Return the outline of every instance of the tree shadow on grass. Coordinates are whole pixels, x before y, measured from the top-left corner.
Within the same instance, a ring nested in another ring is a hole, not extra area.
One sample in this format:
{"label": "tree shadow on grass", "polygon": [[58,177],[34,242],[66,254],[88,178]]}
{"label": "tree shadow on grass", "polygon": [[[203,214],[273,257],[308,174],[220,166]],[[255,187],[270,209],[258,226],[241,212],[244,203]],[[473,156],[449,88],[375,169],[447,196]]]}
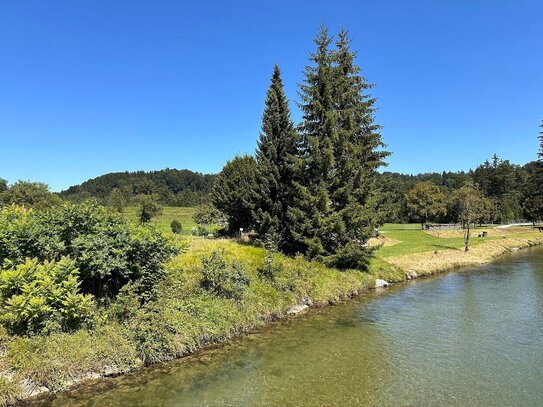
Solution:
{"label": "tree shadow on grass", "polygon": [[456,250],[460,250],[460,248],[456,246],[453,246],[441,244],[433,244],[432,247],[436,248],[434,249],[439,249],[443,250],[445,249]]}

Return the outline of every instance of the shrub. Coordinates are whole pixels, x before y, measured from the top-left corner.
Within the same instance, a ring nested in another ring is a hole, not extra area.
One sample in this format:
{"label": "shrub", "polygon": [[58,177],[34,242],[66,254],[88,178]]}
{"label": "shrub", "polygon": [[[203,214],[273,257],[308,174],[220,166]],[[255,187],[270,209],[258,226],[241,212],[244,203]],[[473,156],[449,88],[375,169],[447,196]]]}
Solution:
{"label": "shrub", "polygon": [[174,219],[171,223],[170,225],[171,227],[171,231],[175,234],[180,234],[182,231],[183,230],[182,225],[178,220]]}
{"label": "shrub", "polygon": [[194,217],[194,221],[198,224],[202,225],[221,224],[225,224],[225,215],[222,213],[211,204],[207,203],[201,205],[197,207]]}
{"label": "shrub", "polygon": [[372,252],[372,249],[364,247],[352,242],[349,242],[338,250],[335,254],[327,257],[325,264],[329,267],[336,268],[344,270],[349,269],[357,269],[361,271],[367,271]]}
{"label": "shrub", "polygon": [[36,334],[46,331],[65,331],[77,329],[81,326],[91,326],[93,319],[95,307],[91,296],[81,294],[79,290],[78,271],[71,260],[63,259],[57,262],[50,262],[40,263],[34,259],[10,268],[0,271],[0,308],[2,312],[0,321],[10,333],[22,335]]}
{"label": "shrub", "polygon": [[208,291],[213,293],[218,296],[238,300],[242,298],[246,288],[250,284],[250,280],[240,263],[234,262],[229,265],[222,252],[213,251],[210,256],[202,258],[203,274],[201,282],[201,287]]}
{"label": "shrub", "polygon": [[257,269],[258,274],[260,278],[265,279],[270,281],[274,281],[279,273],[283,270],[284,266],[274,255],[273,251],[267,250],[264,258],[264,262],[262,266]]}
{"label": "shrub", "polygon": [[43,211],[34,211],[14,206],[3,208],[0,212],[0,264],[7,260],[15,264],[23,263],[26,258],[35,258],[39,261],[53,261],[65,256],[71,257],[80,272],[79,277],[82,282],[81,288],[83,292],[101,296],[113,297],[126,282],[143,279],[142,289],[147,289],[164,275],[162,263],[178,252],[178,247],[173,241],[151,227],[134,227],[128,224],[122,216],[111,214],[94,202],[86,202],[79,205],[69,204]]}

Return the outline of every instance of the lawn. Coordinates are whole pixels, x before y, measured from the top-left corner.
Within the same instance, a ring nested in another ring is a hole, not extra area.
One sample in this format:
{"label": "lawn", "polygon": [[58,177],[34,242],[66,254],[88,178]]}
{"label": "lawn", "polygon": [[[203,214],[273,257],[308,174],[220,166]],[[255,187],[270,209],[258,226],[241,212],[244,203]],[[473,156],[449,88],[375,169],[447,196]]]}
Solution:
{"label": "lawn", "polygon": [[[192,228],[197,226],[194,220],[194,215],[197,209],[193,207],[164,207],[161,215],[159,215],[151,220],[150,224],[153,225],[163,232],[171,232],[170,224],[175,219],[181,223],[183,228],[182,235],[190,235]],[[128,219],[134,223],[138,221],[137,214],[137,207],[127,207],[124,212]]]}
{"label": "lawn", "polygon": [[[450,249],[461,249],[464,245],[461,231],[457,230],[434,231],[429,233],[422,230],[420,224],[413,223],[407,224],[387,223],[380,228],[381,236],[391,239],[392,243],[380,248],[377,252],[377,257],[382,258],[405,255],[413,253],[432,252]],[[195,207],[164,207],[162,214],[153,219],[150,223],[166,234],[171,232],[170,224],[172,220],[177,219],[183,226],[183,235],[190,235],[192,228],[197,226],[194,220]],[[473,233],[469,246],[474,247],[486,241],[497,239],[502,236],[495,236],[492,228],[476,228]],[[137,222],[137,207],[130,207],[125,209],[125,215],[133,222]],[[483,230],[490,231],[490,236],[483,239],[476,236]]]}
{"label": "lawn", "polygon": [[[398,256],[415,253],[453,249],[460,249],[465,245],[460,231],[453,237],[439,237],[421,230],[420,224],[385,224],[380,230],[381,235],[388,238],[393,239],[397,243],[388,245],[379,249],[376,256],[383,257]],[[470,240],[470,248],[487,241],[498,238],[491,236],[484,238],[478,238],[477,235],[480,231],[489,229],[475,229]]]}

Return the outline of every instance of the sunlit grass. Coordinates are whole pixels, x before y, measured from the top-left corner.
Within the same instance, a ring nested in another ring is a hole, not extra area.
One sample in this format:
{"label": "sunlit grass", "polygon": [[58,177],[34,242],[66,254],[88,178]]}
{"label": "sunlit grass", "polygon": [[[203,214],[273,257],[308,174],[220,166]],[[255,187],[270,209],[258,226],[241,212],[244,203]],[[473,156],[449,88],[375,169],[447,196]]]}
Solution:
{"label": "sunlit grass", "polygon": [[[193,218],[197,208],[192,207],[167,207],[163,207],[162,213],[151,220],[150,224],[153,225],[162,232],[171,233],[171,223],[173,220],[177,220],[181,223],[183,228],[182,235],[190,235],[191,229],[196,227],[197,225]],[[131,222],[136,223],[138,222],[137,207],[129,207],[125,209],[124,214]]]}

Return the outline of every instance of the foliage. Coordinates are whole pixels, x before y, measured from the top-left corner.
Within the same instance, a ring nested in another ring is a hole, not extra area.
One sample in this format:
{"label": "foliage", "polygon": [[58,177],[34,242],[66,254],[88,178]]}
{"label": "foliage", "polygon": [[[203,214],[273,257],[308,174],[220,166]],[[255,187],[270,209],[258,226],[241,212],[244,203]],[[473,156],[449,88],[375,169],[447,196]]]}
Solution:
{"label": "foliage", "polygon": [[540,145],[538,154],[538,158],[541,159],[543,158],[543,120],[541,124],[539,127],[542,128],[542,132],[541,130],[539,134]]}
{"label": "foliage", "polygon": [[472,225],[484,216],[487,205],[485,202],[486,199],[480,191],[473,183],[468,183],[461,188],[455,191],[452,196],[452,206],[455,220],[463,225],[464,229],[464,234],[465,252],[469,251],[469,243]]}
{"label": "foliage", "polygon": [[240,228],[248,229],[252,226],[253,222],[252,212],[254,199],[253,194],[256,187],[256,163],[253,157],[245,155],[246,156],[237,156],[226,163],[221,172],[217,177],[212,192],[212,199],[215,207],[225,214],[227,218],[227,228],[230,234],[237,234]]}
{"label": "foliage", "polygon": [[160,204],[180,206],[196,206],[204,201],[211,190],[216,175],[203,174],[187,170],[165,169],[164,170],[147,172],[142,171],[130,172],[109,173],[87,181],[79,185],[73,186],[62,192],[61,195],[71,200],[77,200],[81,196],[94,197],[105,203],[114,188],[120,190],[127,201],[132,201],[138,194],[158,194]]}
{"label": "foliage", "polygon": [[62,199],[58,196],[50,191],[47,184],[37,182],[19,181],[8,187],[4,181],[0,190],[0,207],[3,205],[17,205],[39,209],[45,209],[62,203]]}
{"label": "foliage", "polygon": [[146,227],[131,227],[121,216],[110,214],[103,208],[92,202],[88,202],[78,205],[68,204],[42,211],[35,211],[15,206],[3,208],[0,212],[0,263],[7,260],[15,264],[23,263],[28,258],[36,258],[40,261],[53,261],[65,256],[70,256],[79,270],[79,277],[82,283],[81,288],[83,292],[101,296],[114,296],[123,285],[132,280],[145,280],[144,289],[150,289],[151,281],[158,281],[163,275],[162,263],[178,251],[174,243],[154,229]]}
{"label": "foliage", "polygon": [[91,296],[81,294],[79,288],[78,272],[72,260],[64,258],[57,262],[51,262],[39,263],[36,259],[28,260],[24,263],[4,269],[0,272],[0,304],[1,314],[0,321],[12,334],[23,335],[37,334],[49,331],[62,331],[73,330],[83,326],[88,327],[92,325],[94,312],[94,302]]}
{"label": "foliage", "polygon": [[137,202],[138,206],[138,217],[141,224],[147,223],[154,217],[162,213],[162,207],[159,203],[159,197],[155,194],[146,195],[142,194],[135,197],[135,201]]}
{"label": "foliage", "polygon": [[292,246],[291,225],[287,217],[287,210],[292,204],[294,197],[294,167],[297,151],[296,143],[298,138],[290,114],[289,104],[285,95],[279,68],[276,64],[266,96],[264,112],[262,118],[262,127],[256,153],[257,169],[257,186],[255,192],[255,209],[253,213],[254,223],[257,238],[261,241],[273,240],[280,249],[287,252],[291,251],[290,244]]}
{"label": "foliage", "polygon": [[174,219],[173,221],[172,219],[171,225],[170,223],[172,233],[176,234],[180,234],[181,233],[183,229],[182,225],[178,220]]}
{"label": "foliage", "polygon": [[223,213],[219,210],[212,204],[208,203],[203,204],[198,206],[194,215],[194,220],[197,224],[202,225],[221,224],[225,224],[225,218]]}
{"label": "foliage", "polygon": [[241,263],[235,262],[229,264],[225,258],[223,253],[214,250],[210,256],[202,258],[202,268],[203,266],[201,285],[202,288],[218,296],[237,300],[241,300],[246,288],[250,283],[249,277],[247,276]]}
{"label": "foliage", "polygon": [[115,212],[121,213],[123,212],[126,205],[126,203],[123,195],[120,189],[116,188],[113,188],[109,196],[108,202],[110,207],[112,207]]}
{"label": "foliage", "polygon": [[368,93],[371,86],[360,73],[360,68],[354,63],[355,53],[350,50],[350,42],[347,32],[343,30],[339,33],[334,50],[330,48],[333,41],[326,28],[322,28],[315,41],[318,50],[310,56],[312,64],[306,68],[304,83],[300,86],[301,108],[303,115],[297,165],[296,198],[288,214],[294,240],[291,251],[303,253],[311,258],[323,259],[328,265],[346,268],[365,268],[369,252],[364,247],[380,220],[378,212],[379,194],[375,181],[377,169],[384,164],[384,159],[390,154],[382,150],[384,146],[379,131],[380,127],[374,122],[374,99]]}
{"label": "foliage", "polygon": [[417,183],[406,195],[406,204],[409,215],[413,218],[417,220],[423,225],[430,220],[435,220],[437,217],[445,215],[446,211],[446,198],[438,186],[427,181]]}

